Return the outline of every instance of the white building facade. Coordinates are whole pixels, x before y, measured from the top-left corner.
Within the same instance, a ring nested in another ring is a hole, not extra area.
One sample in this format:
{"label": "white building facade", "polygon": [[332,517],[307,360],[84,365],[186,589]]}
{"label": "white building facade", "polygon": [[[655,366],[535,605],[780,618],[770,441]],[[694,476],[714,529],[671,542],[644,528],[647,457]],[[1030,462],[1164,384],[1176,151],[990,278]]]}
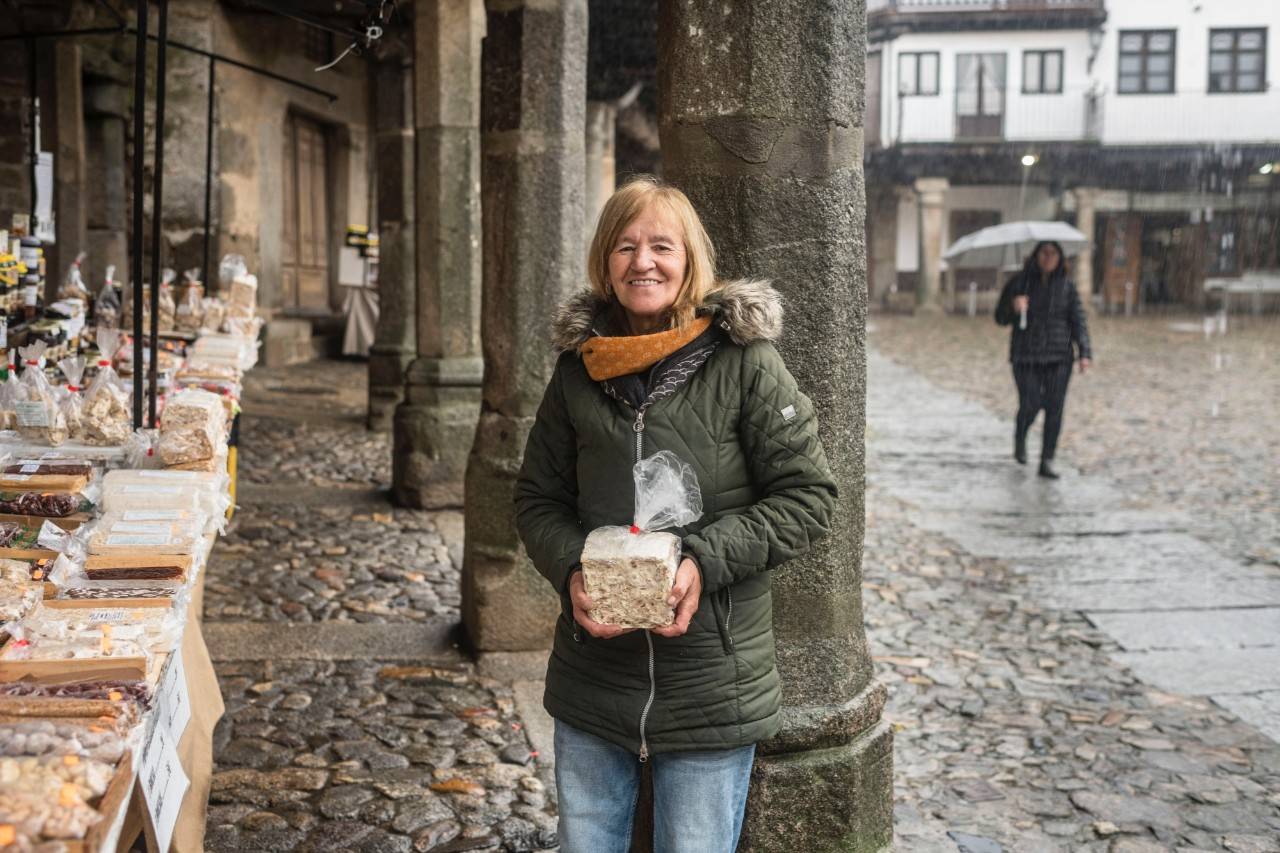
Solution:
{"label": "white building facade", "polygon": [[1280,2],[1241,0],[873,0],[869,1],[866,137],[872,297],[882,301],[948,308],[972,280],[989,298],[1004,274],[1000,269],[947,271],[939,256],[949,243],[978,227],[1020,219],[1066,219],[1094,237],[1094,247],[1076,260],[1074,273],[1083,293],[1112,308],[1128,298],[1146,304],[1200,302],[1205,278],[1279,267],[1275,176],[1280,171],[1280,55],[1272,41],[1280,31]]}

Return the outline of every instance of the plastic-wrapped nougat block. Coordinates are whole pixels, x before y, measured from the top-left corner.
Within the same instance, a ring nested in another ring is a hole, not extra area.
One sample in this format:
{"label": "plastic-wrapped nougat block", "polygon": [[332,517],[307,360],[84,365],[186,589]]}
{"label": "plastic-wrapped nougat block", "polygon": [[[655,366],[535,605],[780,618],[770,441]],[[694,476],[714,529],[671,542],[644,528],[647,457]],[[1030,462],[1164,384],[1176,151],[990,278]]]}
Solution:
{"label": "plastic-wrapped nougat block", "polygon": [[590,617],[599,623],[636,628],[650,628],[670,625],[673,620],[673,609],[665,603],[674,582],[680,558],[680,538],[668,533],[631,533],[627,527],[604,527],[592,531],[587,537],[581,560],[586,590],[594,605]]}

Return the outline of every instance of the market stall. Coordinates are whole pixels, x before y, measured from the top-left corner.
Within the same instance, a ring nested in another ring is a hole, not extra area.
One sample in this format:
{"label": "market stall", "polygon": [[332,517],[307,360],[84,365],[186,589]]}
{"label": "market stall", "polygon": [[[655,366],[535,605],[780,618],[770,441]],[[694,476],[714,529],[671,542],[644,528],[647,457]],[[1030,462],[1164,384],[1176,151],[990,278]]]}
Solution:
{"label": "market stall", "polygon": [[[46,852],[125,850],[143,832],[150,850],[201,850],[212,765],[212,731],[224,708],[200,627],[204,572],[210,552],[231,510],[235,456],[228,451],[238,415],[241,379],[257,358],[256,280],[237,258],[227,258],[221,296],[181,294],[192,314],[187,327],[140,349],[106,321],[114,318],[93,301],[84,310],[90,320],[53,365],[49,340],[35,339],[17,347],[0,393],[0,463],[0,848]],[[144,392],[157,414],[150,428],[135,428],[137,373],[150,374]]]}

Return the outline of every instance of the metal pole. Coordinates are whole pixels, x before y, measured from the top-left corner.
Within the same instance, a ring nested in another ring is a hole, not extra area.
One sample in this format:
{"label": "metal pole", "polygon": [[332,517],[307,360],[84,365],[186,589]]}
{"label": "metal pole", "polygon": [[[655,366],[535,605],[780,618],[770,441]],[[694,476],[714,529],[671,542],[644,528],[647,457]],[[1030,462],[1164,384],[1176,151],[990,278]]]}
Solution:
{"label": "metal pole", "polygon": [[133,108],[134,132],[132,214],[131,281],[133,300],[133,393],[132,412],[134,429],[141,428],[143,423],[143,317],[142,313],[143,245],[143,162],[145,147],[145,115],[147,51],[147,0],[136,0],[137,27],[135,51],[135,88]]}
{"label": "metal pole", "polygon": [[204,231],[202,277],[206,295],[212,292],[210,273],[210,259],[211,239],[210,235],[212,182],[212,167],[214,132],[214,121],[216,62],[212,55],[209,60],[207,111],[204,205]]}
{"label": "metal pole", "polygon": [[29,111],[28,113],[30,126],[29,143],[31,194],[30,198],[31,232],[30,236],[34,236],[35,221],[38,193],[38,142],[39,128],[38,91],[37,84],[38,66],[35,40],[27,39],[25,43],[27,55]]}
{"label": "metal pole", "polygon": [[150,300],[151,321],[150,330],[151,361],[148,373],[148,426],[153,429],[157,426],[158,342],[159,298],[161,283],[162,227],[164,158],[164,135],[166,76],[167,10],[168,0],[158,0],[159,19],[157,47],[155,141],[153,186],[152,262]]}

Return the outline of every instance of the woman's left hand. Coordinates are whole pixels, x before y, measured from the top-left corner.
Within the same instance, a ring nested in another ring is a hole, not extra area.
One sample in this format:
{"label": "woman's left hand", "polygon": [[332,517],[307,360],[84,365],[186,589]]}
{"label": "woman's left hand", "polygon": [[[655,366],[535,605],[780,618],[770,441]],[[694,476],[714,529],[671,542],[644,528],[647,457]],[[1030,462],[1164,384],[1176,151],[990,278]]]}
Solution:
{"label": "woman's left hand", "polygon": [[679,637],[686,633],[692,618],[698,607],[702,589],[702,584],[700,572],[695,562],[687,557],[680,562],[671,592],[668,598],[668,605],[673,606],[675,611],[673,623],[667,626],[651,629],[654,634],[669,638]]}
{"label": "woman's left hand", "polygon": [[1087,372],[1091,365],[1091,359],[1085,357],[1079,358],[1079,371],[1082,375]]}

